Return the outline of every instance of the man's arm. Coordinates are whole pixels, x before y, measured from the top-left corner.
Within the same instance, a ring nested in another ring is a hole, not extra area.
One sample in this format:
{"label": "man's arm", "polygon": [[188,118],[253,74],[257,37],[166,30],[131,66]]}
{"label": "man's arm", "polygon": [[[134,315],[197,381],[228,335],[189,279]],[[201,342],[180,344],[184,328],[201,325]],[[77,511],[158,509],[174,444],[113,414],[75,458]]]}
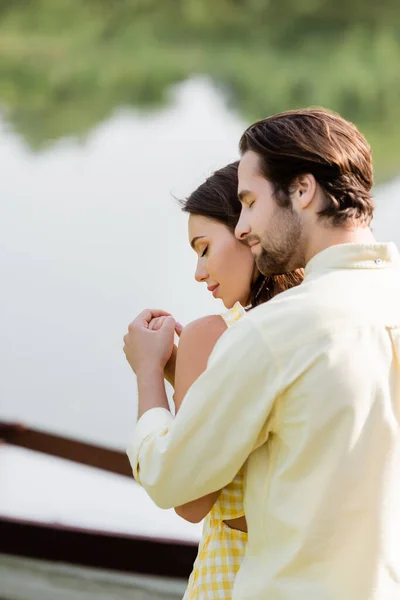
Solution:
{"label": "man's arm", "polygon": [[128,454],[135,475],[151,497],[162,509],[181,505],[221,489],[232,480],[254,448],[260,435],[266,427],[273,405],[281,390],[281,372],[259,329],[248,318],[225,333],[217,344],[210,358],[207,369],[190,388],[176,417],[163,407],[165,400],[161,391],[158,398],[152,397],[153,390],[161,389],[162,371],[158,369],[138,371],[139,389],[143,390],[139,400],[142,415],[137,424]]}
{"label": "man's arm", "polygon": [[[206,369],[208,360],[217,341],[227,329],[226,323],[221,316],[211,315],[197,320],[186,326],[182,333],[177,354],[174,401],[177,414],[186,395],[188,390],[198,378]],[[220,492],[219,490],[205,496],[180,506],[175,507],[175,511],[178,515],[192,523],[198,523],[208,514],[218,498]]]}

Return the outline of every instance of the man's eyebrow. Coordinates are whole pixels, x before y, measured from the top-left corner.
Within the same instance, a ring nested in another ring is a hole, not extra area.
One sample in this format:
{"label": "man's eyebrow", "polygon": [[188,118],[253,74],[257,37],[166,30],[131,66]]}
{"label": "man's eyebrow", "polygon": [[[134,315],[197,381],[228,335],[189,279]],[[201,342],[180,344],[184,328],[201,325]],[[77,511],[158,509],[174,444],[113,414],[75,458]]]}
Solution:
{"label": "man's eyebrow", "polygon": [[238,193],[238,198],[240,202],[243,202],[245,200],[247,196],[251,194],[252,193],[248,190],[243,190]]}
{"label": "man's eyebrow", "polygon": [[196,236],[198,237],[194,237],[191,241],[190,244],[193,249],[195,249],[195,244],[197,241],[198,240],[203,238],[206,236]]}

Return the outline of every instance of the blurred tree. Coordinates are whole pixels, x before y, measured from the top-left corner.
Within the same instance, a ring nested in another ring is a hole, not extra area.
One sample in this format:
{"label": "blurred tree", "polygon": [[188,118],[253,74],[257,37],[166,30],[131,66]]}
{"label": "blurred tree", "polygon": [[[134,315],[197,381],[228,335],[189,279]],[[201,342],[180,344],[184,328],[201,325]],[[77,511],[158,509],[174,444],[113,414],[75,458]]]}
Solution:
{"label": "blurred tree", "polygon": [[355,122],[366,135],[374,149],[378,179],[387,178],[399,169],[400,113],[400,5],[397,0],[346,0],[280,0],[111,0],[12,0],[0,0],[0,104],[6,119],[31,147],[37,149],[63,136],[81,136],[119,107],[126,106],[157,108],[165,101],[168,87],[195,74],[209,74],[225,95],[229,104],[250,121],[278,111],[305,105],[322,105],[333,109]]}

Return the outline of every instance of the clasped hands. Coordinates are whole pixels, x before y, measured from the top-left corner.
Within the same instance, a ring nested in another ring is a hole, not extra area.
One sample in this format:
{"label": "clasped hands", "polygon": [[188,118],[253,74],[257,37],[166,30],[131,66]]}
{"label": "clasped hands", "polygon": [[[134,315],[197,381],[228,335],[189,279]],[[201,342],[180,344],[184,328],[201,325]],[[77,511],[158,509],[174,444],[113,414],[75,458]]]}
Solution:
{"label": "clasped hands", "polygon": [[183,328],[168,312],[155,309],[147,309],[138,315],[129,325],[128,332],[124,337],[124,345],[123,350],[132,369],[138,377],[145,372],[164,371],[165,377],[173,386],[174,380],[177,347],[174,343],[175,332],[179,337]]}

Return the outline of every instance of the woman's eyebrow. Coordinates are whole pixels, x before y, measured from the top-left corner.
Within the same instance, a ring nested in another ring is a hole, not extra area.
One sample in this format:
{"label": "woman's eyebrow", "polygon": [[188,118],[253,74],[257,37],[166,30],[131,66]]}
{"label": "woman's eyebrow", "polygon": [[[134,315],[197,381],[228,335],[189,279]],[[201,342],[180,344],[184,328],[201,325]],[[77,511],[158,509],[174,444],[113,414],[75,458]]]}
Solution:
{"label": "woman's eyebrow", "polygon": [[195,249],[195,245],[197,241],[198,240],[203,238],[206,236],[196,236],[198,237],[194,237],[191,241],[190,244],[193,249]]}

